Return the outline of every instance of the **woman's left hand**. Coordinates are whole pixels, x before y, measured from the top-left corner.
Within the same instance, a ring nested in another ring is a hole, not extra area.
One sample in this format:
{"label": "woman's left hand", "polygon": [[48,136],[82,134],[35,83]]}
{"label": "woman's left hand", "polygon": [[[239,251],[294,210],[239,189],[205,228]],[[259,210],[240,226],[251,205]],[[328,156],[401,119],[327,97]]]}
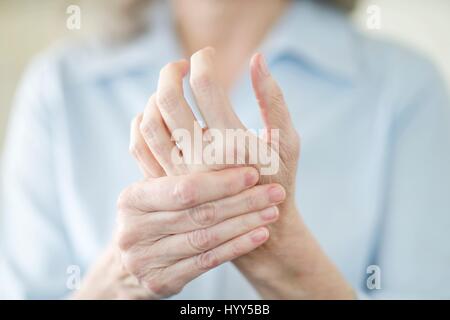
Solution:
{"label": "woman's left hand", "polygon": [[[190,66],[185,60],[168,64],[161,70],[157,93],[152,97],[143,115],[138,116],[134,122],[130,149],[138,161],[145,174],[149,176],[176,175],[199,170],[203,171],[216,170],[236,166],[236,162],[232,163],[212,163],[187,161],[187,154],[193,159],[195,136],[200,131],[204,136],[202,141],[213,143],[217,133],[223,133],[222,138],[226,139],[226,130],[232,129],[235,136],[247,139],[245,144],[241,145],[234,143],[231,149],[225,143],[224,150],[214,144],[215,152],[232,155],[234,160],[238,159],[259,169],[262,174],[265,169],[271,175],[261,175],[260,184],[273,183],[280,183],[286,190],[286,200],[279,206],[280,219],[270,227],[271,239],[259,248],[235,260],[235,264],[260,293],[263,298],[288,299],[301,299],[328,298],[345,299],[354,297],[352,290],[337,269],[324,253],[302,220],[295,203],[295,177],[300,149],[300,139],[292,123],[280,88],[270,74],[262,56],[258,54],[253,57],[251,63],[252,82],[266,130],[263,137],[250,135],[235,113],[215,74],[214,49],[206,48],[194,54],[191,59],[191,69],[190,84],[199,109],[207,125],[207,130],[201,128],[184,97],[182,82]],[[261,142],[271,151],[268,164],[260,161]],[[167,147],[176,150],[178,146],[182,153],[171,153],[173,157],[167,158]],[[189,133],[189,140],[184,136],[179,140],[180,132]],[[251,148],[253,142],[259,143],[257,150]],[[176,137],[177,146],[171,138]]]}

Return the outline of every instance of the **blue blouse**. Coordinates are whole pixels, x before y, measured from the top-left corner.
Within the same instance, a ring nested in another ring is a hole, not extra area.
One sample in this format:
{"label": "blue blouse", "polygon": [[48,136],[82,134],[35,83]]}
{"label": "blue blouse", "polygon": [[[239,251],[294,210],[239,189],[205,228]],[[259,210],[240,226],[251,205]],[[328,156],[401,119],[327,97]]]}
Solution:
{"label": "blue blouse", "polygon": [[[357,32],[344,15],[310,1],[295,1],[266,38],[260,49],[266,56],[272,72],[282,87],[296,126],[302,137],[302,148],[298,174],[297,203],[306,222],[327,253],[362,297],[377,298],[450,298],[450,247],[450,107],[445,87],[435,68],[424,58],[397,45],[369,38]],[[26,73],[16,99],[3,156],[1,215],[0,296],[15,298],[60,298],[70,294],[68,283],[70,266],[78,266],[83,275],[109,242],[114,231],[117,196],[123,188],[142,177],[128,150],[130,120],[145,107],[147,98],[155,90],[159,71],[164,64],[182,56],[173,28],[169,10],[158,6],[154,9],[153,26],[149,32],[124,47],[113,49],[86,42],[65,44],[37,58]],[[230,262],[194,279],[176,298],[200,299],[215,298],[257,298],[256,293]],[[230,94],[237,113],[248,128],[261,128],[261,121],[246,69]],[[378,267],[381,288],[370,290],[367,284],[373,265]]]}

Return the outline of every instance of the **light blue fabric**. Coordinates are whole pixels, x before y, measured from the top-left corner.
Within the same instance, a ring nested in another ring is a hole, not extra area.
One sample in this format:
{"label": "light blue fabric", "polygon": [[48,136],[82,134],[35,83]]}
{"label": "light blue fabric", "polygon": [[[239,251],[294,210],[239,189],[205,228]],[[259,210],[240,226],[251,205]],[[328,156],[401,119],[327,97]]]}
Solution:
{"label": "light blue fabric", "polygon": [[[343,15],[308,1],[297,1],[282,18],[260,48],[266,54],[271,70],[283,89],[295,124],[302,137],[302,151],[298,175],[298,205],[306,222],[325,250],[355,289],[370,298],[450,298],[450,279],[447,275],[450,263],[450,108],[445,88],[435,69],[427,60],[396,45],[367,38],[357,33]],[[15,298],[58,298],[71,294],[66,285],[69,265],[79,265],[84,274],[110,240],[115,224],[117,196],[124,187],[141,178],[137,165],[128,153],[129,125],[132,118],[143,109],[150,94],[155,90],[159,70],[165,63],[181,57],[167,10],[160,8],[154,10],[153,30],[123,48],[111,49],[88,43],[64,45],[36,59],[27,72],[17,96],[3,156],[3,181],[0,277],[0,296]],[[176,298],[257,298],[256,293],[231,264],[225,264],[190,283]],[[257,129],[262,127],[246,69],[232,91],[231,97],[238,115],[249,128]],[[374,264],[381,268],[381,290],[366,290],[367,267]]]}

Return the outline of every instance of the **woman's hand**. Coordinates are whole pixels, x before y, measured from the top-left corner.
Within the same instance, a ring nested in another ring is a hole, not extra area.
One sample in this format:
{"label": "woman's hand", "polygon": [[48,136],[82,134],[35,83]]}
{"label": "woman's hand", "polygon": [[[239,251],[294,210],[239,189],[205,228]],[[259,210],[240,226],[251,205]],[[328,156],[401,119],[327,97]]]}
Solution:
{"label": "woman's hand", "polygon": [[179,292],[187,283],[207,271],[223,263],[245,255],[263,244],[269,237],[269,232],[265,226],[276,221],[278,217],[277,205],[284,200],[284,191],[280,185],[274,184],[254,186],[258,183],[258,172],[253,168],[240,167],[213,172],[194,173],[186,175],[155,178],[148,178],[129,187],[121,194],[118,204],[118,242],[124,266],[150,293],[150,298],[156,299],[170,296]]}
{"label": "woman's hand", "polygon": [[[268,176],[261,176],[259,184],[276,182],[284,187],[286,200],[278,206],[280,211],[280,219],[269,227],[271,239],[259,248],[235,260],[235,264],[265,298],[353,298],[352,291],[337,269],[329,260],[303,222],[295,205],[295,177],[300,148],[299,138],[294,128],[280,89],[270,74],[261,55],[255,55],[251,62],[251,74],[255,93],[265,125],[266,133],[262,140],[276,152],[279,163],[277,172]],[[188,172],[217,170],[237,165],[228,163],[211,165],[207,163],[195,164],[186,161],[184,155],[192,153],[192,143],[177,140],[177,144],[171,139],[180,129],[187,130],[193,138],[200,127],[184,97],[182,80],[190,67],[186,60],[168,64],[161,70],[158,86],[158,91],[151,97],[143,115],[138,116],[134,122],[133,127],[131,150],[147,175],[179,175]],[[224,132],[227,129],[245,129],[233,109],[215,74],[214,49],[206,48],[194,54],[191,59],[191,75],[190,82],[198,107],[202,114],[207,126],[206,133],[212,129]],[[247,160],[252,157],[247,143],[244,147],[223,150],[226,154],[233,153],[238,158]],[[278,129],[278,142],[272,135],[272,129]],[[261,170],[262,163],[247,163]],[[179,153],[173,153],[177,148],[181,149]]]}
{"label": "woman's hand", "polygon": [[92,300],[111,300],[115,299],[126,300],[139,300],[148,299],[150,295],[149,291],[140,285],[137,279],[124,269],[121,261],[120,254],[115,244],[112,244],[91,268],[88,273],[83,279],[80,288],[70,297],[71,299]]}

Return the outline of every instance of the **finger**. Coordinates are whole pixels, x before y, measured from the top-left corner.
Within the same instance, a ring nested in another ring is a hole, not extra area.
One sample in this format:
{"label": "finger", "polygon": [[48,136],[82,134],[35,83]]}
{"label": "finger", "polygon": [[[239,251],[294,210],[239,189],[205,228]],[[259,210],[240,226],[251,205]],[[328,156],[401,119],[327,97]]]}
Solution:
{"label": "finger", "polygon": [[278,184],[269,184],[267,185],[257,185],[241,192],[233,196],[215,201],[205,203],[189,209],[177,211],[165,211],[148,214],[120,216],[118,221],[121,227],[121,239],[120,244],[121,248],[125,249],[129,248],[133,245],[148,245],[168,236],[178,234],[184,234],[196,230],[211,227],[229,219],[252,212],[260,211],[279,204],[285,200],[286,193],[283,187]]}
{"label": "finger", "polygon": [[242,128],[244,127],[234,112],[224,90],[219,83],[215,73],[214,58],[214,49],[209,47],[196,52],[191,58],[191,68],[190,83],[195,100],[204,120],[209,128],[221,129]]}
{"label": "finger", "polygon": [[182,81],[188,70],[188,62],[184,60],[181,61],[167,64],[161,71],[158,83],[157,100],[157,105],[166,124],[171,133],[178,129],[187,129],[191,134],[192,137],[194,133],[194,129],[199,129],[201,133],[201,127],[197,121],[190,107],[184,97],[183,86]]}
{"label": "finger", "polygon": [[139,114],[136,118],[134,118],[131,125],[130,146],[129,148],[131,153],[137,161],[139,166],[145,177],[160,177],[166,175],[163,169],[153,155],[147,145],[140,131],[140,126],[142,121],[143,115]]}
{"label": "finger", "polygon": [[168,175],[179,175],[187,173],[187,170],[180,153],[167,128],[157,107],[155,94],[149,98],[149,102],[145,109],[144,115],[140,127],[141,134],[155,158]]}
{"label": "finger", "polygon": [[143,232],[136,232],[142,235],[142,240],[151,232],[156,232],[160,235],[164,236],[188,232],[202,228],[208,228],[228,219],[239,216],[246,213],[259,211],[269,207],[277,205],[284,201],[286,194],[284,189],[281,185],[275,184],[270,184],[266,185],[258,185],[233,196],[215,201],[205,203],[189,209],[179,211],[161,212],[143,216],[138,223]]}
{"label": "finger", "polygon": [[[191,171],[207,171],[205,167],[201,164],[202,154],[202,148],[195,148],[194,143],[196,143],[195,137],[202,138],[203,131],[201,126],[197,121],[190,107],[184,97],[183,84],[183,79],[187,72],[189,66],[186,60],[167,64],[161,71],[158,83],[157,100],[157,104],[164,120],[168,128],[171,133],[172,137],[183,152],[183,158],[185,162],[189,167]],[[195,156],[194,152],[199,152]],[[198,158],[198,163],[194,160]]]}
{"label": "finger", "polygon": [[259,211],[241,215],[227,220],[208,228],[199,229],[186,233],[178,234],[164,238],[154,244],[154,248],[155,252],[163,252],[164,254],[158,257],[153,258],[154,263],[165,263],[169,265],[176,261],[193,256],[212,249],[222,244],[259,227],[264,226],[276,221],[278,219],[279,213],[276,205]]}
{"label": "finger", "polygon": [[240,167],[211,172],[200,172],[182,176],[168,176],[139,182],[126,189],[119,197],[118,204],[119,208],[119,212],[134,212],[137,210],[142,213],[157,211],[166,211],[181,210],[193,207],[208,202],[228,197],[239,193],[255,185],[259,178],[257,170],[251,167]]}
{"label": "finger", "polygon": [[[236,238],[221,245],[213,249],[192,257],[183,260],[165,269],[163,274],[158,279],[158,283],[171,283],[172,287],[179,291],[189,282],[206,272],[226,262],[231,261],[252,251],[260,246],[268,240],[269,236],[269,230],[265,227],[261,227]],[[150,284],[149,289],[153,287],[154,283],[146,283]]]}
{"label": "finger", "polygon": [[259,105],[264,124],[268,132],[272,129],[280,129],[280,140],[287,139],[294,127],[293,126],[290,115],[281,90],[276,82],[270,73],[264,58],[261,54],[255,54],[252,58],[250,64],[252,83],[255,95]]}

